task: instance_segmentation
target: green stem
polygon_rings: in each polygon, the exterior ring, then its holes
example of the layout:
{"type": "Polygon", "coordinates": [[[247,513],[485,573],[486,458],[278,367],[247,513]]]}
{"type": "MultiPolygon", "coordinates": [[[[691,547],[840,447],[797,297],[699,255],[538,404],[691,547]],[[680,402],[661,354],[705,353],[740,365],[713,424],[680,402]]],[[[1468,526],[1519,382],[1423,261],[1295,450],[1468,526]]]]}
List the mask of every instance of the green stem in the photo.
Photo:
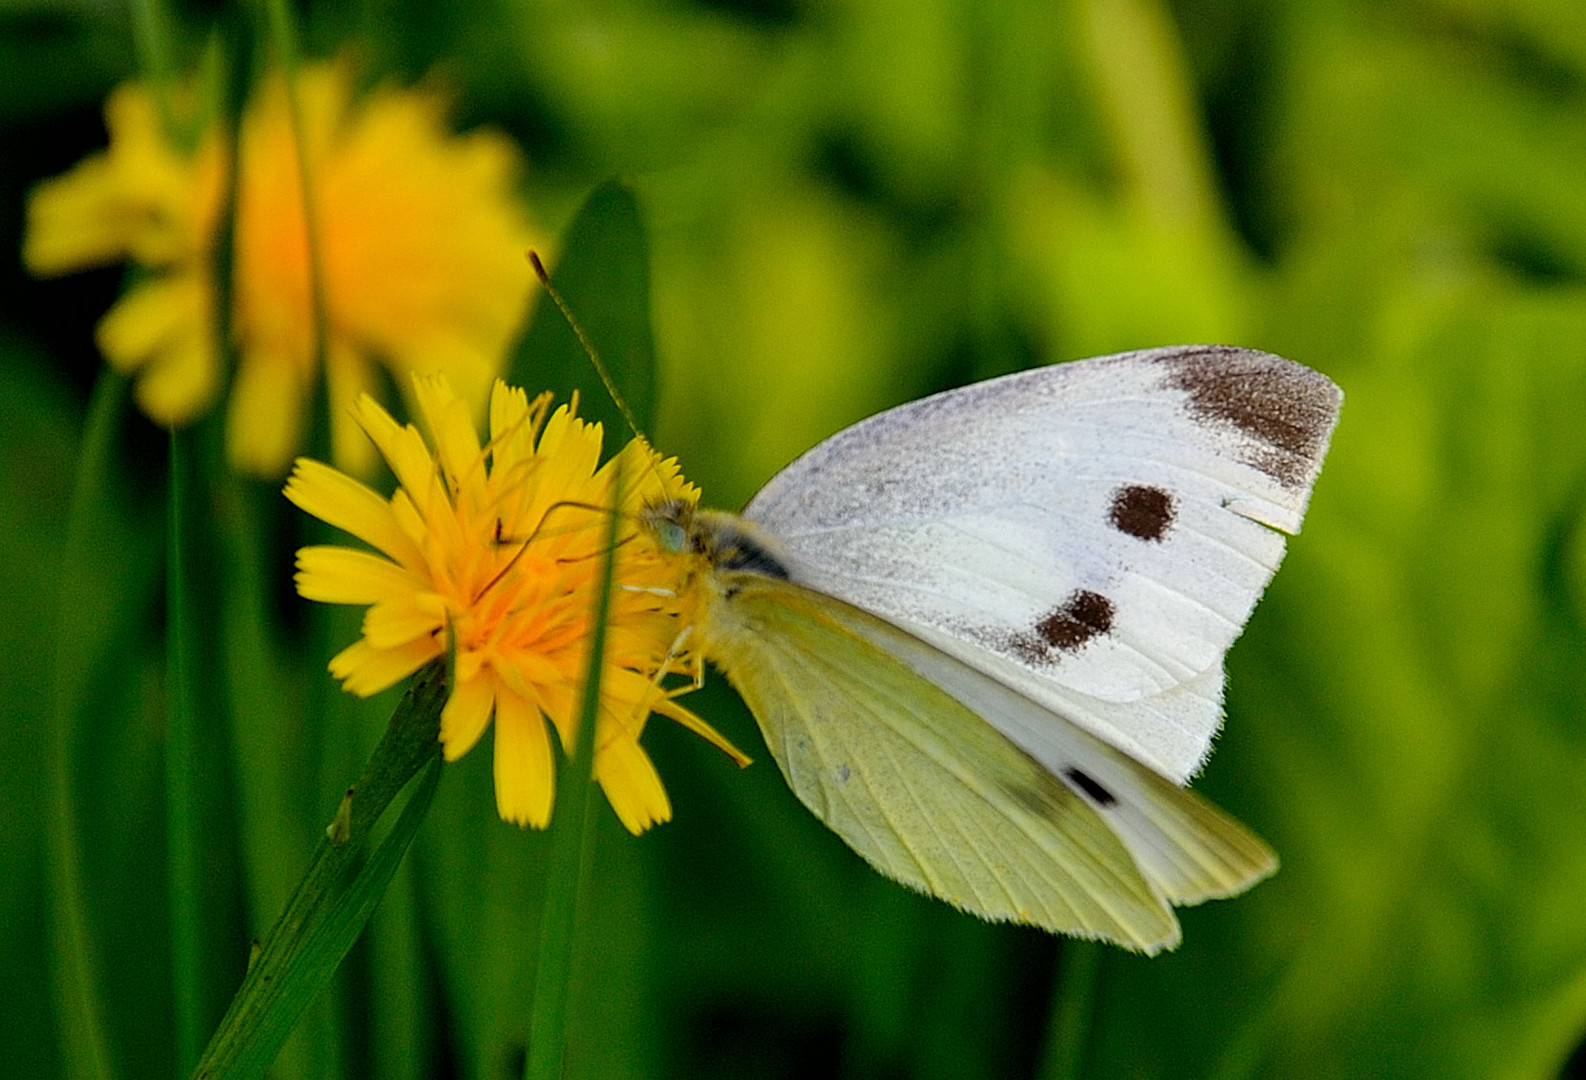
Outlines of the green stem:
{"type": "Polygon", "coordinates": [[[379,902],[429,806],[440,772],[439,716],[448,694],[443,664],[433,662],[416,676],[357,784],[347,792],[306,873],[258,953],[193,1076],[211,1080],[262,1077],[300,1017],[328,982],[379,902]],[[421,770],[419,781],[394,823],[381,825],[388,808],[421,770]]]}
{"type": "MultiPolygon", "coordinates": [[[[87,685],[93,645],[76,632],[81,625],[76,608],[90,599],[81,596],[75,575],[62,574],[55,658],[55,738],[51,776],[48,860],[51,885],[51,934],[55,955],[54,982],[67,1076],[104,1078],[114,1076],[104,1025],[100,979],[85,897],[83,861],[74,788],[77,737],[83,687],[87,685]]],[[[112,446],[126,399],[127,380],[106,370],[96,382],[86,421],[64,545],[63,566],[79,565],[91,559],[92,539],[103,531],[94,518],[105,509],[99,500],[107,488],[112,446]]]]}
{"type": "Polygon", "coordinates": [[[1084,1075],[1085,1051],[1088,1043],[1103,947],[1095,942],[1064,938],[1059,960],[1060,969],[1044,1062],[1038,1074],[1042,1080],[1079,1080],[1084,1075]]]}
{"type": "Polygon", "coordinates": [[[568,1004],[575,955],[578,903],[592,868],[595,826],[593,765],[601,679],[613,583],[619,499],[623,481],[620,468],[614,468],[598,587],[593,606],[589,651],[575,745],[555,814],[551,851],[525,1063],[525,1080],[560,1080],[563,1074],[570,1012],[568,1004]]]}
{"type": "Polygon", "coordinates": [[[135,46],[144,75],[150,87],[152,96],[164,133],[168,139],[176,140],[179,135],[171,99],[175,67],[172,56],[168,13],[157,0],[132,0],[131,7],[135,46]]]}
{"type": "Polygon", "coordinates": [[[196,1060],[202,1043],[198,878],[200,834],[196,807],[195,746],[193,726],[194,705],[191,672],[189,601],[186,572],[189,484],[192,465],[191,437],[174,429],[169,435],[170,463],[167,551],[167,647],[168,708],[165,761],[168,894],[172,954],[178,1075],[186,1074],[196,1060]]]}

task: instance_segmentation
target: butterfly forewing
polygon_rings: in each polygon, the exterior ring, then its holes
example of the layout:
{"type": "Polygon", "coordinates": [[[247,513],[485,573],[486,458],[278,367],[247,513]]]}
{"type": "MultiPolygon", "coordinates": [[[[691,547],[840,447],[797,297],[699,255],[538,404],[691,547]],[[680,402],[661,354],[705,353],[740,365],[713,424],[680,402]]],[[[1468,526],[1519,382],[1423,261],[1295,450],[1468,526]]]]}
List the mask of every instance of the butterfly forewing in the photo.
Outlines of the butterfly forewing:
{"type": "Polygon", "coordinates": [[[873,417],[822,443],[772,479],[744,513],[779,539],[793,580],[882,616],[1181,781],[1200,766],[1221,719],[1221,661],[1283,555],[1281,530],[1297,531],[1342,398],[1329,379],[1267,353],[1214,347],[1180,347],[1040,368],[928,398],[873,417]]]}

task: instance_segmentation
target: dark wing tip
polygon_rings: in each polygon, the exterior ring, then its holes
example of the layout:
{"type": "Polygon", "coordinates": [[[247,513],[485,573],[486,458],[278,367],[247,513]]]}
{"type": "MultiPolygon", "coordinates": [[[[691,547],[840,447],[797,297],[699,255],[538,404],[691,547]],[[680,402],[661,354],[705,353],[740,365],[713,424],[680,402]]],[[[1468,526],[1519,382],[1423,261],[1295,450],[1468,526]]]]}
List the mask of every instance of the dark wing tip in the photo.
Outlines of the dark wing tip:
{"type": "Polygon", "coordinates": [[[1163,351],[1158,359],[1172,370],[1167,384],[1186,393],[1190,412],[1201,423],[1237,432],[1250,448],[1245,461],[1292,490],[1304,490],[1315,478],[1337,421],[1343,397],[1341,389],[1324,375],[1298,363],[1268,353],[1226,346],[1197,346],[1163,351]]]}

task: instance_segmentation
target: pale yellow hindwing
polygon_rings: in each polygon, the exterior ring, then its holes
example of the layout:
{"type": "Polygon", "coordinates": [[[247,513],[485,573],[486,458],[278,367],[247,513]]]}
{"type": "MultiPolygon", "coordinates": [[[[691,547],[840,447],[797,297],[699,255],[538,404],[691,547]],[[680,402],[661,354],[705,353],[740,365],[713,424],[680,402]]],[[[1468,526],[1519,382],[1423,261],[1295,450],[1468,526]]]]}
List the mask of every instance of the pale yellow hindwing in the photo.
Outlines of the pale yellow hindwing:
{"type": "Polygon", "coordinates": [[[1148,953],[1175,946],[1181,933],[1162,889],[1153,885],[1128,847],[1095,807],[970,710],[855,628],[880,622],[835,599],[757,573],[718,572],[701,626],[707,655],[722,668],[753,712],[789,784],[804,804],[877,869],[894,879],[989,919],[1021,921],[1066,934],[1104,939],[1148,953]]]}
{"type": "Polygon", "coordinates": [[[840,602],[819,597],[829,616],[925,677],[1026,752],[1053,775],[1069,779],[1121,839],[1152,888],[1175,906],[1238,894],[1277,870],[1277,856],[1262,840],[1220,809],[1035,701],[889,623],[840,602]]]}

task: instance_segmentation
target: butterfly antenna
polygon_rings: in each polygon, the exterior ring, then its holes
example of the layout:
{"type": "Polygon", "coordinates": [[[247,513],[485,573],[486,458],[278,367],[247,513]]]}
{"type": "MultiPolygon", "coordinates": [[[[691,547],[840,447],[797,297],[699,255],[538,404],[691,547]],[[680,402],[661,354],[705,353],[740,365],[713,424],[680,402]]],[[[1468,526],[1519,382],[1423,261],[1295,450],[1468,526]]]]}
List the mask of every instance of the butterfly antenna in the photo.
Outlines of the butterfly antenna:
{"type": "Polygon", "coordinates": [[[592,363],[604,386],[634,436],[648,449],[649,442],[641,430],[625,398],[619,391],[609,370],[569,307],[553,284],[537,252],[531,249],[526,255],[544,288],[563,316],[592,363]]]}

